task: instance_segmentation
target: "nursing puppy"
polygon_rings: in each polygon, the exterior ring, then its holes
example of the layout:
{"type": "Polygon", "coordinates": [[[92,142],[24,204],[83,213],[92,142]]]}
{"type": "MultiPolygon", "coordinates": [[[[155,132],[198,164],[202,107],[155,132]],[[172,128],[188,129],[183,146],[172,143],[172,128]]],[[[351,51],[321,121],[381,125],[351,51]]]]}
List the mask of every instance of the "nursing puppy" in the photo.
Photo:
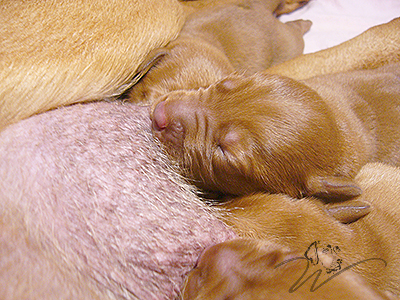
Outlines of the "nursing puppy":
{"type": "Polygon", "coordinates": [[[186,11],[180,2],[173,0],[160,1],[152,0],[112,0],[108,1],[96,0],[92,1],[76,0],[15,0],[0,2],[0,130],[9,124],[38,113],[64,105],[93,100],[98,100],[118,95],[128,87],[132,77],[143,60],[150,51],[165,45],[177,36],[185,21],[186,11]]]}
{"type": "Polygon", "coordinates": [[[352,180],[364,164],[375,161],[398,164],[400,160],[400,78],[400,63],[373,70],[359,71],[318,77],[301,82],[275,75],[258,74],[248,77],[233,75],[205,89],[189,91],[175,91],[161,98],[152,113],[153,133],[165,146],[166,150],[192,182],[204,190],[235,195],[249,194],[258,191],[287,194],[293,197],[314,196],[331,200],[344,200],[359,195],[362,189],[352,180]]]}
{"type": "MultiPolygon", "coordinates": [[[[164,48],[158,49],[152,52],[139,68],[139,72],[134,80],[140,80],[132,89],[129,96],[131,102],[153,102],[155,98],[174,90],[186,90],[209,86],[217,81],[234,72],[251,74],[265,69],[271,66],[302,54],[304,46],[303,35],[311,27],[311,22],[300,20],[286,23],[282,23],[274,16],[275,12],[285,8],[285,0],[239,0],[232,3],[224,1],[220,4],[199,9],[188,17],[179,37],[164,48]]],[[[288,10],[295,9],[308,1],[290,1],[299,4],[293,7],[291,2],[288,10]]]]}
{"type": "Polygon", "coordinates": [[[384,295],[374,294],[373,289],[400,297],[400,237],[397,232],[400,225],[400,168],[378,163],[366,164],[357,175],[355,179],[364,191],[363,200],[370,202],[372,212],[357,221],[349,224],[344,224],[334,219],[326,210],[326,206],[313,198],[294,199],[284,195],[259,194],[236,199],[220,205],[221,210],[226,212],[224,220],[239,232],[246,239],[224,242],[208,249],[201,257],[197,267],[189,276],[186,292],[190,299],[210,299],[216,294],[230,298],[241,295],[245,299],[340,299],[340,295],[345,299],[386,299],[384,295]],[[314,287],[318,286],[335,273],[337,276],[314,292],[309,292],[316,275],[312,279],[306,280],[318,268],[322,272],[314,287]],[[298,283],[308,281],[292,293],[288,292],[306,269],[307,260],[311,269],[298,283]],[[302,256],[302,260],[292,261],[276,268],[280,262],[302,256]],[[346,271],[338,272],[353,264],[357,264],[346,271]],[[366,282],[360,280],[361,275],[366,282]]]}

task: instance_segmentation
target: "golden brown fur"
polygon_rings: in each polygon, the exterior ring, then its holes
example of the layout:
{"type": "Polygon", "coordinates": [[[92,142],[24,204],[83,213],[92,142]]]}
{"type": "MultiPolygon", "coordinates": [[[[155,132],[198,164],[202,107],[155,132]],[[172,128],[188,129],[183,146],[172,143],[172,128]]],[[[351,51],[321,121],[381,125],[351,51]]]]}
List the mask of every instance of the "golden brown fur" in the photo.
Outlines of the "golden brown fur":
{"type": "MultiPolygon", "coordinates": [[[[210,295],[241,296],[245,299],[387,299],[374,293],[372,289],[377,289],[390,295],[400,296],[400,237],[397,232],[400,225],[400,169],[379,163],[366,164],[356,177],[356,181],[364,190],[363,200],[370,202],[372,212],[357,221],[349,224],[344,224],[334,219],[319,201],[311,198],[295,199],[282,195],[257,194],[236,199],[221,205],[221,213],[225,212],[223,219],[244,237],[253,240],[239,240],[222,243],[206,251],[201,258],[197,268],[190,274],[186,293],[192,293],[190,299],[209,299],[210,295]],[[304,271],[306,263],[298,261],[286,264],[288,269],[273,269],[278,263],[289,258],[309,255],[309,247],[316,240],[320,244],[340,247],[337,252],[342,268],[370,258],[376,258],[359,264],[335,278],[319,290],[313,293],[308,292],[313,279],[291,295],[287,292],[304,271]],[[368,284],[362,281],[358,275],[362,276],[368,284]]],[[[346,202],[340,204],[346,209],[346,202]]]]}
{"type": "Polygon", "coordinates": [[[339,45],[313,53],[303,55],[278,65],[272,67],[265,71],[269,74],[275,74],[287,76],[298,80],[320,75],[355,70],[376,68],[384,65],[400,61],[400,18],[397,18],[387,23],[376,26],[371,28],[359,35],[339,45]]]}
{"type": "Polygon", "coordinates": [[[162,46],[177,36],[185,20],[185,12],[181,4],[176,0],[157,1],[153,0],[113,0],[107,1],[63,0],[1,1],[0,11],[0,130],[9,124],[47,110],[63,105],[86,101],[102,99],[119,94],[124,90],[141,62],[151,50],[162,46]]]}
{"type": "Polygon", "coordinates": [[[164,143],[167,151],[193,182],[202,189],[236,195],[243,195],[258,191],[266,191],[272,193],[283,193],[299,198],[305,195],[341,200],[359,195],[362,191],[352,180],[362,166],[368,162],[379,161],[395,164],[400,163],[400,96],[400,63],[373,70],[352,72],[318,77],[302,82],[275,75],[258,74],[248,77],[233,75],[207,88],[194,91],[176,91],[165,96],[155,107],[152,114],[154,134],[164,143]]]}
{"type": "MultiPolygon", "coordinates": [[[[150,53],[141,66],[136,77],[139,81],[132,89],[129,96],[130,101],[151,103],[158,97],[174,90],[186,90],[209,86],[219,80],[235,71],[248,74],[264,70],[270,66],[300,55],[303,51],[304,46],[303,35],[311,26],[311,22],[301,20],[285,23],[280,22],[273,13],[285,5],[283,0],[237,0],[236,2],[226,1],[202,8],[189,15],[179,37],[164,48],[157,49],[150,53]]],[[[308,2],[303,0],[302,4],[308,2]]]]}
{"type": "MultiPolygon", "coordinates": [[[[237,4],[239,0],[183,0],[182,5],[183,3],[185,9],[188,14],[204,8],[218,6],[223,6],[229,4],[237,4]]],[[[280,15],[289,13],[307,4],[310,0],[283,0],[285,1],[277,0],[269,0],[270,9],[275,10],[274,14],[278,16],[280,15]],[[276,9],[276,2],[280,3],[276,9]]]]}
{"type": "MultiPolygon", "coordinates": [[[[176,0],[158,1],[149,0],[141,1],[136,0],[88,1],[76,0],[17,1],[3,1],[0,5],[0,38],[2,46],[0,52],[0,130],[9,124],[38,113],[64,105],[107,98],[124,92],[132,83],[131,78],[148,53],[155,48],[161,47],[176,37],[184,22],[185,16],[199,9],[216,5],[236,2],[238,0],[206,0],[177,2],[176,0]]],[[[365,39],[357,37],[357,42],[346,43],[330,51],[312,54],[270,70],[283,74],[298,72],[300,78],[305,77],[309,69],[315,70],[314,74],[330,72],[329,68],[336,68],[337,62],[336,56],[346,59],[349,48],[356,49],[356,55],[351,57],[350,68],[361,62],[370,61],[371,57],[384,57],[388,54],[398,60],[399,56],[395,56],[398,43],[398,30],[390,31],[397,28],[398,21],[370,30],[365,39]],[[374,47],[365,48],[364,40],[374,42],[374,47]],[[317,66],[310,65],[311,61],[319,61],[317,66]],[[360,56],[360,49],[368,54],[360,56]],[[391,40],[391,43],[375,42],[391,40]],[[394,50],[385,51],[393,46],[394,50]],[[368,49],[373,49],[372,54],[368,49]]],[[[304,1],[287,1],[276,10],[276,14],[287,13],[306,3],[304,1]]]]}
{"type": "MultiPolygon", "coordinates": [[[[324,273],[313,283],[319,271],[325,272],[321,266],[310,266],[306,273],[306,277],[302,277],[309,263],[306,259],[292,261],[285,264],[284,262],[294,258],[304,258],[303,253],[286,248],[267,241],[252,239],[238,239],[216,245],[206,250],[201,257],[196,269],[190,273],[184,291],[183,299],[187,300],[208,299],[275,300],[285,299],[295,300],[318,299],[331,300],[344,299],[351,300],[392,299],[388,296],[376,289],[366,282],[364,278],[350,270],[327,282],[322,282],[330,277],[324,273]],[[276,268],[279,263],[284,264],[276,268]],[[306,279],[314,273],[313,277],[306,279]]],[[[319,253],[319,259],[329,262],[330,256],[319,253]]]]}

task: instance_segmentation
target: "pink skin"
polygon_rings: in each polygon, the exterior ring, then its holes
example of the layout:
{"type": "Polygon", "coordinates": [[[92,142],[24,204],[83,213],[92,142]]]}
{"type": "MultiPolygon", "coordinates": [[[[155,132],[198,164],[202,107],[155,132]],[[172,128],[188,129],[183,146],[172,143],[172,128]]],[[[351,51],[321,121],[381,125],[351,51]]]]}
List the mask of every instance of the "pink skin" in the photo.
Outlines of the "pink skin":
{"type": "Polygon", "coordinates": [[[153,142],[147,108],[135,105],[97,102],[85,105],[77,105],[38,115],[9,127],[0,134],[0,261],[0,299],[176,299],[185,276],[193,267],[203,249],[236,236],[228,227],[218,220],[212,209],[205,205],[172,171],[160,150],[153,142]],[[97,298],[81,294],[88,290],[102,296],[97,298]],[[3,295],[15,295],[10,298],[3,295]]]}

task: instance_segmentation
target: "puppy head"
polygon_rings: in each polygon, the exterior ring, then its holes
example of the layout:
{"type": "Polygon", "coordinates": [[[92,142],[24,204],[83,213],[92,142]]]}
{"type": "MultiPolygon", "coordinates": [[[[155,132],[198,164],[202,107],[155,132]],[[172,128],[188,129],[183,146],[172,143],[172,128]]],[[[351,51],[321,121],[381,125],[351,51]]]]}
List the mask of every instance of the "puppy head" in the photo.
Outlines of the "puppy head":
{"type": "Polygon", "coordinates": [[[300,255],[291,249],[266,241],[251,239],[236,239],[217,244],[206,249],[201,256],[196,267],[189,274],[183,290],[183,299],[249,299],[253,300],[276,299],[362,299],[389,299],[370,285],[359,275],[350,270],[322,284],[322,280],[314,279],[311,271],[304,275],[307,265],[306,259],[299,259],[300,255]],[[313,290],[316,283],[321,285],[313,290]]]}
{"type": "Polygon", "coordinates": [[[327,173],[334,173],[341,156],[341,142],[337,127],[327,107],[318,94],[306,86],[288,78],[272,75],[256,74],[250,77],[232,75],[205,89],[172,92],[157,100],[152,110],[153,133],[165,145],[167,151],[183,169],[184,173],[198,186],[203,189],[237,195],[245,194],[257,191],[266,191],[274,193],[283,192],[295,197],[310,194],[309,186],[318,186],[316,178],[325,177],[327,173]]]}
{"type": "Polygon", "coordinates": [[[206,87],[234,71],[233,67],[224,54],[220,51],[211,45],[206,44],[195,38],[186,38],[182,37],[172,42],[165,47],[153,50],[145,59],[138,69],[136,74],[132,80],[134,85],[131,90],[128,97],[131,102],[142,103],[148,102],[153,103],[156,98],[171,91],[186,89],[196,89],[200,87],[206,87]]]}
{"type": "MultiPolygon", "coordinates": [[[[284,275],[287,268],[274,269],[275,266],[286,259],[291,259],[296,257],[296,253],[278,245],[267,242],[249,239],[237,239],[214,245],[206,249],[201,256],[195,269],[190,272],[185,284],[183,294],[183,299],[229,299],[233,298],[248,299],[270,299],[267,295],[271,293],[288,294],[287,290],[291,286],[286,282],[287,287],[282,282],[289,280],[284,275]]],[[[300,269],[301,263],[296,263],[297,268],[300,269]]]]}

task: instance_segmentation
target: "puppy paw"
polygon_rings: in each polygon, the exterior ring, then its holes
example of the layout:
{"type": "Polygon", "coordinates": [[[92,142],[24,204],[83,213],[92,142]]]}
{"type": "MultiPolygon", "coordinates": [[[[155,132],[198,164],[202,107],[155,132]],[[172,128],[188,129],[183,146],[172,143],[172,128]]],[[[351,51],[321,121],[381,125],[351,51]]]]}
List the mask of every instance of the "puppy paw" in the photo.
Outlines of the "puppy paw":
{"type": "Polygon", "coordinates": [[[307,183],[307,196],[313,196],[324,200],[328,202],[333,202],[344,201],[358,196],[362,194],[362,190],[359,186],[353,179],[340,176],[333,176],[319,177],[315,176],[310,178],[307,183]]]}
{"type": "Polygon", "coordinates": [[[371,209],[369,204],[360,200],[351,200],[341,203],[336,203],[328,204],[326,209],[329,214],[336,219],[342,223],[347,224],[352,223],[362,218],[370,213],[371,209]]]}

